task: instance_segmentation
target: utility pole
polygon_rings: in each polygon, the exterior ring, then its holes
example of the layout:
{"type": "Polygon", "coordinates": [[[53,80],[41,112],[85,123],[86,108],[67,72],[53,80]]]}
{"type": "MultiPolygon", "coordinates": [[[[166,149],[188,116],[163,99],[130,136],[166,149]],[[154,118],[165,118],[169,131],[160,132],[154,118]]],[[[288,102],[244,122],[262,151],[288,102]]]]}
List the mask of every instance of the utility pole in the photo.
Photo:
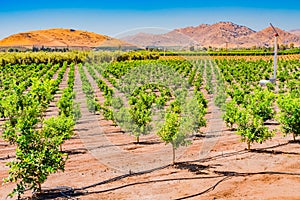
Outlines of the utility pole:
{"type": "Polygon", "coordinates": [[[273,78],[274,80],[272,81],[276,81],[277,67],[277,55],[278,47],[277,42],[279,34],[278,33],[271,23],[270,24],[275,33],[274,34],[274,73],[273,78]]]}

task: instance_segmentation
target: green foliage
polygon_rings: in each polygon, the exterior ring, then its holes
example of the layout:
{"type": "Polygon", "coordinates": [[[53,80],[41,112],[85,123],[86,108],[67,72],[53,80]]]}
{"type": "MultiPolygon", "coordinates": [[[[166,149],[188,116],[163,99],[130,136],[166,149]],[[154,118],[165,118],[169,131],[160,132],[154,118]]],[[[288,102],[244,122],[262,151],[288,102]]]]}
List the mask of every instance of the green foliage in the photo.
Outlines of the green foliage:
{"type": "MultiPolygon", "coordinates": [[[[72,117],[67,117],[63,114],[55,118],[44,119],[44,113],[57,90],[67,67],[66,62],[63,66],[59,64],[55,65],[48,64],[34,65],[14,65],[10,67],[4,68],[7,72],[11,71],[17,73],[7,73],[8,79],[2,79],[1,73],[1,88],[0,93],[1,97],[0,102],[0,106],[3,110],[2,115],[6,120],[3,126],[2,138],[11,144],[16,145],[16,157],[13,161],[6,163],[10,167],[9,176],[5,181],[17,182],[17,185],[10,195],[18,194],[19,195],[23,194],[25,190],[32,190],[37,192],[41,192],[41,185],[51,173],[54,173],[59,170],[63,170],[67,155],[59,151],[59,147],[65,140],[70,138],[73,133],[74,122],[72,117]],[[55,80],[51,80],[56,72],[58,77],[55,80]]],[[[64,98],[69,95],[65,94],[64,98]]]]}
{"type": "Polygon", "coordinates": [[[264,121],[274,118],[275,110],[274,112],[273,106],[275,98],[275,97],[274,93],[267,90],[256,90],[252,93],[254,94],[250,94],[245,97],[246,100],[244,105],[242,105],[252,111],[254,115],[258,115],[257,116],[262,118],[263,122],[264,121]]]}
{"type": "Polygon", "coordinates": [[[273,83],[268,82],[266,85],[269,91],[275,91],[275,87],[273,83]]]}
{"type": "Polygon", "coordinates": [[[246,141],[248,145],[248,150],[250,150],[250,144],[254,142],[262,143],[263,142],[268,139],[272,138],[274,136],[273,132],[269,131],[267,127],[263,125],[263,119],[255,115],[253,115],[251,111],[246,109],[240,109],[237,113],[238,117],[237,122],[237,134],[241,136],[242,137],[242,141],[246,141]]]}
{"type": "Polygon", "coordinates": [[[186,100],[183,104],[179,104],[175,106],[174,107],[172,102],[171,107],[173,111],[180,112],[181,112],[182,117],[181,118],[181,123],[180,132],[185,134],[182,135],[187,135],[196,132],[198,132],[201,127],[206,126],[206,118],[205,120],[206,109],[203,104],[199,103],[197,97],[193,97],[186,100]]]}
{"type": "MultiPolygon", "coordinates": [[[[272,48],[268,48],[262,47],[264,48],[254,46],[254,47],[250,49],[250,48],[247,49],[243,48],[233,49],[229,50],[224,48],[214,49],[213,50],[210,46],[207,52],[205,47],[205,49],[204,50],[196,51],[177,51],[159,52],[159,55],[164,56],[224,56],[226,59],[226,56],[250,56],[248,57],[255,56],[270,56],[274,54],[274,52],[272,48]]],[[[282,55],[299,54],[300,52],[300,48],[291,48],[289,49],[281,50],[281,48],[278,52],[278,55],[282,55]]]]}
{"type": "Polygon", "coordinates": [[[106,107],[102,107],[99,109],[102,109],[104,118],[107,120],[111,120],[114,121],[115,119],[114,114],[112,110],[112,109],[106,107]]]}
{"type": "Polygon", "coordinates": [[[53,95],[51,95],[55,92],[53,90],[54,80],[45,80],[42,82],[35,78],[32,79],[32,84],[31,89],[29,92],[33,97],[37,99],[40,104],[41,104],[45,111],[49,103],[53,98],[53,95]]]}
{"type": "MultiPolygon", "coordinates": [[[[90,101],[89,105],[88,105],[91,110],[93,107],[94,106],[95,111],[102,111],[103,115],[106,120],[112,120],[114,121],[115,119],[113,111],[110,107],[110,106],[112,106],[113,99],[115,104],[116,103],[114,99],[113,98],[114,90],[108,86],[104,80],[103,80],[98,76],[96,74],[95,70],[88,64],[87,63],[86,67],[89,73],[96,82],[98,86],[98,88],[102,91],[105,98],[103,105],[101,105],[98,101],[97,103],[97,99],[93,100],[96,102],[92,103],[94,101],[90,101]]],[[[121,103],[120,101],[117,103],[121,103]]]]}
{"type": "Polygon", "coordinates": [[[207,90],[208,94],[213,94],[214,92],[214,86],[212,82],[212,71],[211,64],[210,66],[207,62],[206,64],[206,68],[205,66],[206,72],[206,84],[205,89],[207,90]]]}
{"type": "Polygon", "coordinates": [[[82,114],[81,115],[80,103],[76,102],[77,103],[74,103],[73,107],[73,111],[72,115],[74,116],[74,120],[76,121],[81,118],[82,114]]]}
{"type": "Polygon", "coordinates": [[[10,196],[23,194],[26,189],[29,189],[37,192],[41,192],[41,184],[47,179],[48,175],[57,171],[58,170],[63,170],[66,159],[66,155],[59,151],[59,146],[72,135],[74,123],[73,119],[62,116],[55,118],[50,118],[46,120],[43,120],[43,111],[48,99],[50,99],[51,90],[47,90],[48,84],[43,85],[37,83],[33,83],[35,89],[26,94],[20,93],[17,86],[13,86],[14,90],[4,99],[1,102],[5,109],[5,115],[9,120],[5,121],[4,130],[2,136],[4,140],[16,145],[16,157],[13,161],[6,163],[10,168],[9,173],[9,177],[4,181],[17,182],[17,187],[11,192],[10,196]],[[42,128],[38,127],[42,124],[42,128]]]}
{"type": "Polygon", "coordinates": [[[4,181],[17,182],[17,186],[10,195],[11,196],[17,194],[19,195],[24,193],[25,189],[29,189],[37,192],[41,192],[41,185],[47,178],[49,174],[54,173],[59,170],[63,170],[65,164],[66,158],[66,154],[61,153],[58,148],[57,138],[48,138],[40,133],[36,133],[31,136],[36,139],[34,145],[27,140],[20,138],[21,142],[25,143],[22,148],[17,147],[16,152],[16,159],[6,164],[10,167],[9,172],[9,177],[4,181]],[[25,148],[28,149],[26,152],[25,148]]]}
{"type": "Polygon", "coordinates": [[[129,100],[129,104],[131,104],[131,107],[129,111],[131,118],[134,123],[133,124],[133,133],[137,138],[137,142],[139,142],[139,136],[142,134],[148,134],[151,129],[150,123],[152,119],[151,116],[151,107],[155,100],[155,96],[153,95],[142,92],[140,92],[137,97],[132,97],[130,102],[129,100]]]}
{"type": "Polygon", "coordinates": [[[176,149],[180,146],[186,145],[190,144],[190,141],[186,139],[188,135],[186,131],[186,126],[185,125],[189,124],[187,118],[181,116],[181,111],[182,113],[181,107],[180,109],[179,104],[180,103],[174,102],[173,101],[165,116],[165,122],[157,133],[158,136],[167,144],[171,143],[172,144],[173,154],[173,165],[175,162],[175,149],[176,149]]]}
{"type": "Polygon", "coordinates": [[[295,136],[296,136],[300,135],[300,98],[293,97],[292,95],[281,95],[277,102],[278,105],[280,109],[280,112],[278,118],[282,129],[285,134],[293,134],[294,139],[295,141],[295,136]]]}
{"type": "Polygon", "coordinates": [[[257,142],[261,143],[268,139],[272,138],[274,134],[268,130],[268,129],[264,124],[265,121],[273,118],[274,114],[273,106],[275,95],[267,90],[256,90],[251,94],[246,95],[245,98],[244,104],[238,105],[235,100],[228,101],[225,105],[225,112],[222,117],[228,127],[232,128],[235,123],[237,126],[237,134],[241,135],[242,141],[246,141],[248,145],[248,149],[250,149],[250,143],[257,142]]]}
{"type": "Polygon", "coordinates": [[[131,117],[130,118],[129,108],[124,107],[120,107],[122,108],[118,109],[114,116],[116,121],[117,121],[120,127],[122,127],[123,130],[126,131],[130,132],[132,128],[132,124],[133,124],[131,117]]]}
{"type": "Polygon", "coordinates": [[[157,134],[166,144],[170,143],[175,146],[176,142],[175,142],[177,138],[180,126],[180,117],[179,113],[173,112],[167,112],[165,119],[165,123],[164,125],[157,134]]]}
{"type": "Polygon", "coordinates": [[[8,64],[14,65],[15,64],[24,64],[29,65],[33,63],[39,64],[41,63],[45,64],[49,63],[54,64],[60,64],[62,65],[65,61],[69,64],[73,63],[80,63],[84,61],[87,55],[87,52],[82,51],[78,52],[76,51],[72,51],[74,52],[62,52],[64,53],[56,52],[51,52],[53,53],[45,52],[30,52],[8,53],[0,53],[0,66],[4,66],[8,64]]]}
{"type": "Polygon", "coordinates": [[[159,54],[155,52],[141,51],[139,52],[132,52],[124,53],[120,55],[117,57],[117,61],[121,61],[132,60],[147,60],[151,59],[156,60],[159,58],[159,54]]]}
{"type": "MultiPolygon", "coordinates": [[[[103,66],[96,67],[97,71],[104,77],[128,98],[129,108],[124,110],[118,106],[120,99],[112,98],[112,105],[115,110],[115,119],[123,127],[136,136],[138,141],[140,135],[147,134],[152,130],[156,131],[160,127],[156,123],[162,119],[167,105],[171,98],[176,98],[185,113],[190,119],[185,121],[183,125],[187,130],[196,131],[202,126],[207,123],[203,117],[206,111],[207,103],[201,91],[202,78],[201,69],[197,65],[193,66],[190,61],[182,60],[129,60],[131,61],[115,62],[103,66]],[[195,85],[194,95],[189,89],[190,85],[195,85]],[[188,96],[190,95],[195,96],[189,104],[188,96]],[[152,127],[155,123],[158,127],[152,127]],[[189,81],[184,81],[185,77],[189,81]],[[183,106],[186,102],[188,106],[183,106]]],[[[93,72],[89,73],[93,76],[93,72]]]]}
{"type": "Polygon", "coordinates": [[[55,137],[58,139],[59,145],[63,143],[64,141],[65,140],[70,139],[73,133],[73,128],[75,124],[72,116],[67,117],[63,115],[58,115],[60,116],[49,118],[43,121],[43,130],[42,128],[43,133],[46,137],[51,138],[55,137]]]}
{"type": "Polygon", "coordinates": [[[85,94],[87,102],[86,101],[89,112],[94,113],[94,114],[101,109],[101,105],[97,102],[97,100],[94,95],[94,90],[89,81],[86,75],[82,66],[83,65],[79,65],[79,70],[80,76],[82,83],[82,89],[85,94]]]}
{"type": "Polygon", "coordinates": [[[110,62],[114,61],[123,54],[124,54],[124,52],[118,51],[114,52],[104,51],[97,52],[99,51],[92,51],[91,53],[90,51],[86,58],[85,62],[91,64],[97,64],[106,62],[110,62]]]}
{"type": "Polygon", "coordinates": [[[68,117],[73,115],[73,100],[74,94],[71,89],[67,88],[65,88],[61,97],[57,103],[57,105],[59,109],[59,115],[63,115],[68,117]]]}
{"type": "Polygon", "coordinates": [[[239,109],[237,103],[233,100],[230,101],[225,104],[225,111],[223,115],[222,116],[222,117],[226,124],[226,126],[232,129],[234,124],[236,124],[238,119],[238,115],[237,114],[239,109]]]}

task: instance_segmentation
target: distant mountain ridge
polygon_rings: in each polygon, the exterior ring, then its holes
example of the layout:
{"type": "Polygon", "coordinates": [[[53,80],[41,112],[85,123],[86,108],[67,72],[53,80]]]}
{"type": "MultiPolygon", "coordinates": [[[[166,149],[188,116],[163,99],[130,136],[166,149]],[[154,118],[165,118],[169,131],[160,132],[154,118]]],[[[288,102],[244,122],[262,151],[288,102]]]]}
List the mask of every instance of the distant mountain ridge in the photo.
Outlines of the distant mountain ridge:
{"type": "MultiPolygon", "coordinates": [[[[257,32],[245,26],[235,24],[231,22],[220,22],[212,25],[206,24],[201,24],[198,26],[193,27],[193,26],[182,28],[178,28],[167,33],[163,34],[152,34],[138,33],[138,34],[121,38],[123,40],[127,42],[145,47],[148,46],[200,46],[209,47],[209,46],[221,48],[231,47],[236,48],[240,47],[244,47],[263,46],[268,47],[273,46],[274,33],[271,27],[268,27],[262,30],[257,32]]],[[[295,46],[300,46],[300,36],[296,34],[300,30],[288,32],[277,28],[276,29],[279,34],[278,44],[287,44],[294,43],[295,46]]]]}
{"type": "MultiPolygon", "coordinates": [[[[268,27],[258,32],[249,28],[246,26],[235,24],[231,22],[221,22],[210,25],[208,24],[201,24],[197,26],[193,26],[182,28],[178,28],[163,34],[156,34],[140,33],[118,39],[96,33],[72,29],[64,29],[56,28],[52,29],[31,31],[14,34],[1,40],[0,41],[0,47],[6,47],[21,46],[30,47],[34,46],[57,47],[86,47],[90,48],[97,47],[114,47],[110,49],[118,49],[122,47],[124,49],[135,49],[135,47],[145,47],[149,46],[162,47],[201,47],[234,48],[240,48],[245,47],[249,48],[254,46],[259,47],[263,46],[268,47],[273,46],[274,40],[274,33],[271,27],[268,27]]],[[[280,44],[289,45],[293,42],[295,47],[300,46],[300,29],[286,31],[276,28],[276,29],[279,34],[278,43],[280,44]]]]}

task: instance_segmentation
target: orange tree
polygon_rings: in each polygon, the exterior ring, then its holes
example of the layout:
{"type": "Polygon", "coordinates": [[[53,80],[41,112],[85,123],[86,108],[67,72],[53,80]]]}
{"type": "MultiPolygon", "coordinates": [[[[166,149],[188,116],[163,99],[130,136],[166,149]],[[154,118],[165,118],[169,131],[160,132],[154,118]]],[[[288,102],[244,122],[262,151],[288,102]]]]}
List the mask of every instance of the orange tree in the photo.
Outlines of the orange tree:
{"type": "Polygon", "coordinates": [[[74,124],[72,118],[60,117],[56,118],[52,118],[45,120],[43,117],[43,112],[49,104],[50,98],[51,100],[52,86],[50,81],[49,84],[42,84],[37,80],[33,79],[32,88],[28,93],[24,94],[18,85],[14,84],[3,99],[1,99],[1,105],[4,109],[4,117],[7,119],[4,125],[4,130],[2,135],[3,139],[16,146],[16,157],[13,161],[6,163],[10,167],[9,172],[9,177],[4,181],[17,182],[17,187],[11,192],[10,197],[16,194],[19,196],[27,190],[32,190],[35,192],[41,192],[41,184],[47,179],[48,175],[59,170],[63,170],[66,159],[66,155],[59,151],[59,147],[65,139],[68,139],[72,133],[74,124]]]}

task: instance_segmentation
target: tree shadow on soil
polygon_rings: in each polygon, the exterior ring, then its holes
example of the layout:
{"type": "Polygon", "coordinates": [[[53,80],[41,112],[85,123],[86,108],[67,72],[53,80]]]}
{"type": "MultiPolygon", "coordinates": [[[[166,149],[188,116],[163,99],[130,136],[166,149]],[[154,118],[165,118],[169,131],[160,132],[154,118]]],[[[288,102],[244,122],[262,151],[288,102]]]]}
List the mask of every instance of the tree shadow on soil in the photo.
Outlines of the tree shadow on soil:
{"type": "Polygon", "coordinates": [[[250,152],[259,153],[269,154],[278,155],[282,154],[293,155],[300,155],[300,153],[294,152],[288,152],[276,150],[269,150],[261,149],[263,150],[259,149],[253,149],[249,151],[252,151],[250,152]]]}
{"type": "Polygon", "coordinates": [[[72,155],[83,154],[87,153],[88,150],[85,148],[78,148],[76,149],[72,149],[63,151],[63,153],[67,153],[68,155],[72,155]]]}
{"type": "Polygon", "coordinates": [[[300,140],[291,140],[287,143],[292,144],[300,144],[300,140]]]}
{"type": "Polygon", "coordinates": [[[151,145],[163,143],[159,141],[141,141],[139,142],[133,142],[133,144],[138,145],[151,145]]]}
{"type": "Polygon", "coordinates": [[[0,160],[6,160],[17,157],[14,155],[8,155],[5,157],[1,157],[0,160]]]}
{"type": "Polygon", "coordinates": [[[288,172],[269,171],[253,172],[243,172],[227,171],[214,171],[215,174],[224,175],[224,176],[237,177],[241,177],[257,175],[285,175],[296,176],[300,176],[300,173],[288,172]]]}
{"type": "Polygon", "coordinates": [[[177,163],[173,166],[177,169],[184,170],[188,170],[188,171],[193,173],[197,175],[202,174],[206,175],[209,173],[203,171],[206,170],[207,170],[211,168],[216,168],[217,166],[221,166],[220,164],[212,165],[207,165],[193,164],[185,162],[181,162],[183,163],[177,163]]]}

